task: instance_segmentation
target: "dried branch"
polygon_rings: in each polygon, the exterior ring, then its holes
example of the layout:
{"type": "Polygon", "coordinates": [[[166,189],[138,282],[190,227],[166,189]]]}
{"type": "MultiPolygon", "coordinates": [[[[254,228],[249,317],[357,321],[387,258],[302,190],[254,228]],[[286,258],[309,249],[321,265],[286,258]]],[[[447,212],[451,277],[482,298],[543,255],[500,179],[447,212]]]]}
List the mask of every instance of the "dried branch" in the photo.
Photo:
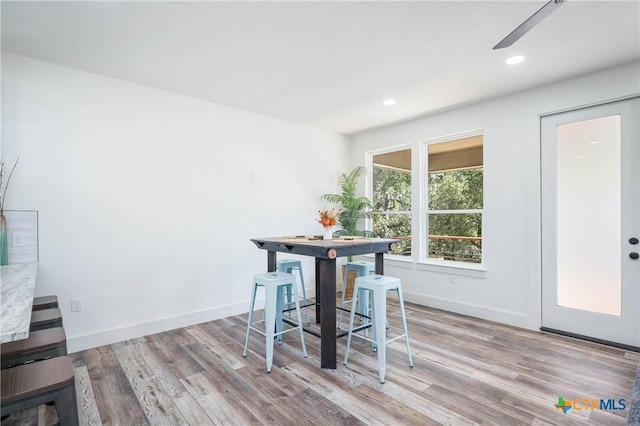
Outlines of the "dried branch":
{"type": "MultiPolygon", "coordinates": [[[[6,194],[11,178],[15,169],[20,158],[21,157],[18,157],[15,162],[12,168],[6,183],[4,189],[2,196],[0,199],[0,211],[3,211],[6,194]]],[[[3,159],[1,163],[0,174],[0,189],[1,191],[2,181],[2,171],[4,168],[4,161],[3,159]]]]}

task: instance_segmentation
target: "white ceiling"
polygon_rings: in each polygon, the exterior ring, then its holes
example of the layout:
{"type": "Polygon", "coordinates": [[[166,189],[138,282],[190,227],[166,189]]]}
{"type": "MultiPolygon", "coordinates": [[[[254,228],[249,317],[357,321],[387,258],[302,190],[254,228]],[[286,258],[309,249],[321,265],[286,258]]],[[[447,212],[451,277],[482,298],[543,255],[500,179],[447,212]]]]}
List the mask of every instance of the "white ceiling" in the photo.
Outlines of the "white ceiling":
{"type": "Polygon", "coordinates": [[[46,1],[40,2],[2,1],[2,50],[295,122],[349,134],[464,105],[640,59],[640,1],[568,1],[510,48],[494,51],[493,46],[547,2],[539,1],[305,2],[172,2],[46,1]],[[524,54],[527,60],[518,66],[507,66],[504,59],[514,54],[524,54]],[[392,108],[382,104],[387,97],[398,100],[392,108]]]}

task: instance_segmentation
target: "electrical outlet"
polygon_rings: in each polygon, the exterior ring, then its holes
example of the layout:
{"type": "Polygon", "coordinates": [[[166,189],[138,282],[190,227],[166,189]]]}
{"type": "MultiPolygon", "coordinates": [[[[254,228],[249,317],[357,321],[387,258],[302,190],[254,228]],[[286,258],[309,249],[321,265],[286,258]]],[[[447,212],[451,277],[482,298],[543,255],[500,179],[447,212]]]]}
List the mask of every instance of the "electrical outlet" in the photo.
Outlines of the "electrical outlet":
{"type": "Polygon", "coordinates": [[[71,300],[71,312],[80,312],[82,309],[82,299],[78,298],[71,300]]]}
{"type": "Polygon", "coordinates": [[[24,234],[19,232],[13,232],[12,235],[12,240],[11,245],[14,247],[23,247],[24,245],[24,234]]]}
{"type": "Polygon", "coordinates": [[[454,285],[456,284],[456,277],[452,275],[450,276],[449,277],[449,284],[454,285]]]}

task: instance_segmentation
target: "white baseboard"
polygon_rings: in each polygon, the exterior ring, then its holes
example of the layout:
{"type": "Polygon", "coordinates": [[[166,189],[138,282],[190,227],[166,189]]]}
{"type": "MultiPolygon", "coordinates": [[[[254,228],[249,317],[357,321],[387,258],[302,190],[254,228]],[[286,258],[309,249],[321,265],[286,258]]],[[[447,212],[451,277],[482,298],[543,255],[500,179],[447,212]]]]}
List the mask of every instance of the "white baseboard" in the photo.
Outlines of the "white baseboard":
{"type": "Polygon", "coordinates": [[[248,312],[248,301],[236,304],[218,307],[190,313],[168,317],[146,322],[134,324],[83,335],[71,336],[67,337],[68,352],[71,353],[119,342],[126,340],[197,324],[248,312]]]}
{"type": "MultiPolygon", "coordinates": [[[[67,336],[68,353],[72,353],[88,349],[111,344],[131,339],[215,320],[248,312],[249,300],[240,303],[212,308],[200,311],[193,312],[125,326],[83,335],[67,336]]],[[[264,298],[256,298],[256,309],[262,309],[264,305],[264,298]]],[[[308,298],[314,298],[315,288],[306,289],[308,298]]]]}
{"type": "MultiPolygon", "coordinates": [[[[237,304],[222,306],[200,311],[150,321],[78,336],[68,336],[67,340],[68,350],[71,353],[127,340],[166,331],[227,317],[247,313],[248,300],[237,304]]],[[[487,307],[463,303],[409,292],[405,290],[403,294],[405,301],[487,320],[524,328],[537,330],[539,325],[532,324],[532,318],[524,314],[493,309],[487,307]]],[[[261,309],[264,304],[264,299],[256,299],[256,309],[261,309]]],[[[314,289],[310,288],[306,290],[309,298],[313,297],[314,289]]]]}
{"type": "Polygon", "coordinates": [[[497,322],[527,329],[536,330],[540,328],[532,323],[532,319],[525,314],[494,309],[483,306],[468,304],[409,292],[403,290],[404,301],[408,302],[469,316],[497,322]]]}

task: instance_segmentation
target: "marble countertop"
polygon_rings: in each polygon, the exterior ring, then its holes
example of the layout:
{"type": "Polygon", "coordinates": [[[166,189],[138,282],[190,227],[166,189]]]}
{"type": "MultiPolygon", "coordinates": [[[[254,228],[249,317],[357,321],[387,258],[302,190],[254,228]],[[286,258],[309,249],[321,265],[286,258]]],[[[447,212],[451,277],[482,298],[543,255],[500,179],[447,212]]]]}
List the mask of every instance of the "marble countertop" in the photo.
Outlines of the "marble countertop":
{"type": "Polygon", "coordinates": [[[29,334],[30,321],[34,295],[37,271],[37,263],[25,263],[0,266],[0,300],[1,306],[0,331],[1,343],[19,340],[27,338],[29,334]]]}

